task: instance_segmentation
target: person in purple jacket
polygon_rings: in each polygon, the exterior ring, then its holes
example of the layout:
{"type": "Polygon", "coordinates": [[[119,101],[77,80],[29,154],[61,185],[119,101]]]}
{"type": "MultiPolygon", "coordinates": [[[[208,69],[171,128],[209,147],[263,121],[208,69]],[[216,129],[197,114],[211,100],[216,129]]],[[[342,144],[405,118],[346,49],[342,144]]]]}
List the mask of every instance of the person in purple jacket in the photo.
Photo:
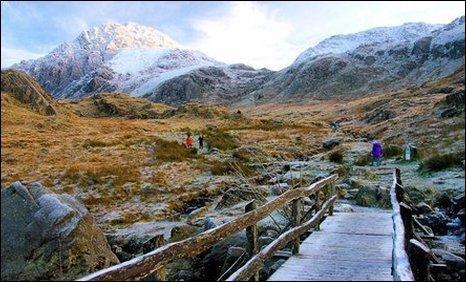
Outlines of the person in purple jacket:
{"type": "Polygon", "coordinates": [[[379,141],[375,140],[372,144],[372,165],[379,166],[381,163],[382,158],[383,154],[383,150],[382,145],[379,141]]]}

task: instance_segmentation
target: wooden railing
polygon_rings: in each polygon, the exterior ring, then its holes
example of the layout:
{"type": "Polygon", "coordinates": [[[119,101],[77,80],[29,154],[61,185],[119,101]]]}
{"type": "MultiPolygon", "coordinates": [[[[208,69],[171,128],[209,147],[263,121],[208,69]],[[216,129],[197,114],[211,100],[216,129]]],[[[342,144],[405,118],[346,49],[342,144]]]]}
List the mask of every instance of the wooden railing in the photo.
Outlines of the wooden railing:
{"type": "Polygon", "coordinates": [[[402,185],[400,169],[395,168],[393,175],[393,182],[390,193],[390,197],[393,210],[392,219],[393,217],[393,240],[392,263],[392,273],[394,281],[431,281],[433,280],[430,274],[430,269],[434,267],[444,267],[431,251],[423,239],[424,238],[431,238],[435,236],[413,216],[415,209],[406,196],[406,191],[402,185]],[[416,226],[421,232],[416,232],[415,227],[416,226]]]}
{"type": "Polygon", "coordinates": [[[80,279],[77,281],[104,280],[122,280],[142,278],[156,272],[159,280],[165,280],[164,273],[164,265],[179,259],[189,258],[198,255],[207,250],[223,239],[240,231],[246,229],[248,237],[248,252],[252,258],[242,267],[230,276],[227,280],[245,280],[251,278],[258,280],[258,273],[266,259],[270,257],[289,242],[293,242],[292,252],[296,254],[299,250],[300,236],[313,227],[318,227],[326,212],[333,213],[333,205],[337,197],[333,188],[328,200],[322,205],[319,200],[319,193],[322,188],[336,181],[339,176],[335,174],[316,182],[307,187],[291,189],[269,202],[257,207],[252,203],[246,206],[246,213],[229,222],[184,240],[168,244],[152,251],[125,262],[96,272],[80,279]],[[258,251],[257,222],[267,217],[274,211],[280,208],[292,201],[293,227],[284,233],[262,250],[258,251]],[[300,223],[302,219],[300,213],[303,198],[316,194],[314,207],[315,213],[312,218],[303,224],[300,223]]]}

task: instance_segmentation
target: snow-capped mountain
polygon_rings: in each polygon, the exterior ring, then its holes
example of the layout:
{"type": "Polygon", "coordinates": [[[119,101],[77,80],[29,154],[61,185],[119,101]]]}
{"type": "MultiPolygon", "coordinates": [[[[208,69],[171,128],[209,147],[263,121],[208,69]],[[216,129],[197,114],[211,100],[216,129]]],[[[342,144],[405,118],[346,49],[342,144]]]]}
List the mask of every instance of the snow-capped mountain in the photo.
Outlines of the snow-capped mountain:
{"type": "Polygon", "coordinates": [[[464,65],[464,16],[446,25],[434,25],[422,23],[410,23],[399,26],[375,28],[353,34],[333,36],[304,51],[290,66],[275,73],[266,69],[256,70],[242,64],[228,65],[217,61],[198,51],[184,48],[166,35],[155,29],[134,24],[108,24],[82,32],[74,41],[62,44],[45,57],[12,66],[30,74],[56,98],[78,98],[102,92],[121,92],[171,104],[180,104],[188,101],[234,103],[253,103],[289,101],[329,98],[349,98],[379,91],[396,89],[411,84],[419,84],[431,79],[447,76],[464,65]]]}
{"type": "Polygon", "coordinates": [[[198,51],[185,49],[168,36],[153,28],[130,23],[124,24],[108,24],[82,32],[74,41],[62,44],[45,57],[16,64],[13,68],[24,70],[37,79],[56,98],[78,98],[105,91],[111,92],[115,91],[124,92],[137,96],[143,95],[152,90],[164,81],[183,74],[197,68],[214,65],[223,65],[198,51]]]}
{"type": "Polygon", "coordinates": [[[371,29],[353,34],[332,36],[322,41],[315,46],[308,49],[298,56],[294,63],[295,65],[309,60],[318,55],[333,54],[341,54],[355,49],[363,45],[369,45],[378,44],[388,46],[405,42],[410,42],[428,35],[435,30],[441,27],[443,25],[436,25],[421,23],[407,23],[400,26],[392,27],[380,27],[371,29]]]}
{"type": "Polygon", "coordinates": [[[333,36],[323,41],[302,53],[291,66],[275,73],[267,83],[243,99],[241,103],[258,103],[272,101],[299,101],[309,99],[349,98],[379,91],[390,90],[413,84],[419,84],[431,79],[447,76],[464,65],[464,16],[446,25],[430,25],[422,23],[411,23],[396,27],[377,28],[353,34],[333,36]]]}

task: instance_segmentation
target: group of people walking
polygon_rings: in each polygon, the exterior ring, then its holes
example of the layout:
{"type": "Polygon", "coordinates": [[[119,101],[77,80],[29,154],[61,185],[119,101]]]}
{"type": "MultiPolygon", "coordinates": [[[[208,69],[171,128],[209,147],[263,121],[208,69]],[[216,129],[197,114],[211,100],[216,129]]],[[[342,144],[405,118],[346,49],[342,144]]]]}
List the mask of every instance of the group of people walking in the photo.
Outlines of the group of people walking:
{"type": "MultiPolygon", "coordinates": [[[[372,144],[372,149],[371,153],[372,159],[371,165],[374,166],[380,166],[381,164],[382,159],[383,155],[383,148],[381,142],[377,140],[374,140],[372,144]]],[[[184,143],[183,143],[185,147],[189,149],[194,148],[194,140],[192,137],[190,132],[187,132],[186,137],[184,143]]],[[[198,147],[201,151],[204,147],[204,137],[201,133],[198,137],[198,147]]]]}
{"type": "MultiPolygon", "coordinates": [[[[194,141],[192,137],[190,132],[187,132],[187,135],[183,144],[184,144],[185,147],[189,149],[194,147],[194,141]]],[[[201,151],[204,147],[204,137],[201,133],[198,137],[198,142],[199,148],[201,151]]]]}

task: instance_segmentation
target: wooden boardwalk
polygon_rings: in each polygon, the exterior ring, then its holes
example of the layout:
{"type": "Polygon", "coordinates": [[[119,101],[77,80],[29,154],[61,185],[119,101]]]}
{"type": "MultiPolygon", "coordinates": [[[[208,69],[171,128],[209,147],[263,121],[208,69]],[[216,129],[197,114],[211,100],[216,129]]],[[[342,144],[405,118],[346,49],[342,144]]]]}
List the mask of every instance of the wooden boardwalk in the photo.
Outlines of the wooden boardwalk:
{"type": "Polygon", "coordinates": [[[365,208],[357,208],[353,213],[341,213],[335,212],[333,216],[328,216],[321,225],[321,230],[313,232],[301,245],[299,254],[291,257],[268,279],[272,281],[295,280],[354,280],[362,281],[367,280],[387,281],[393,280],[391,275],[392,257],[392,236],[393,224],[390,211],[365,208]]]}

